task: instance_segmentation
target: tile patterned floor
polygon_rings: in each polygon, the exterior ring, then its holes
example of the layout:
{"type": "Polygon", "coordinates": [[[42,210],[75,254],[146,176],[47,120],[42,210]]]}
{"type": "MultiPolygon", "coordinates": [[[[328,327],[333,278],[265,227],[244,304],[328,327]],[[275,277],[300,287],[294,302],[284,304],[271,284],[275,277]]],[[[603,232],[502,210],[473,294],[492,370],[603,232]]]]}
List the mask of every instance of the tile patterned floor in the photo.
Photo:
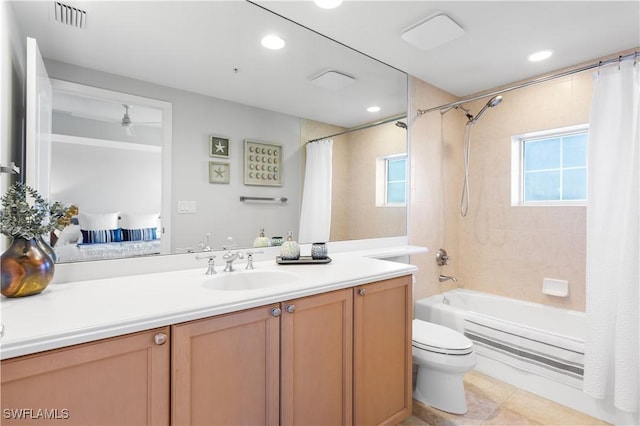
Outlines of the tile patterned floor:
{"type": "Polygon", "coordinates": [[[609,425],[604,422],[520,389],[477,372],[471,371],[465,377],[465,387],[469,412],[464,415],[455,415],[443,412],[414,400],[413,405],[413,415],[402,422],[397,426],[472,426],[507,425],[511,426],[522,425],[577,425],[581,426],[594,425],[609,425]]]}

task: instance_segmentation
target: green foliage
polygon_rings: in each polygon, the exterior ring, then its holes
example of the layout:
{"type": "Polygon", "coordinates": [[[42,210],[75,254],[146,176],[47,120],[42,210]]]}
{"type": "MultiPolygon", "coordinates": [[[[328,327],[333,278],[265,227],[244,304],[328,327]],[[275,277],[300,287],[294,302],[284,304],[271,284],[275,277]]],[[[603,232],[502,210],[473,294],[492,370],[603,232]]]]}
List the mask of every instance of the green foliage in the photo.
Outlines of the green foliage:
{"type": "Polygon", "coordinates": [[[0,233],[15,238],[33,239],[38,236],[44,235],[55,229],[60,230],[66,226],[72,214],[78,210],[74,205],[66,207],[60,202],[49,203],[34,189],[21,183],[15,183],[9,189],[5,195],[0,199],[2,207],[0,214],[0,233]]]}

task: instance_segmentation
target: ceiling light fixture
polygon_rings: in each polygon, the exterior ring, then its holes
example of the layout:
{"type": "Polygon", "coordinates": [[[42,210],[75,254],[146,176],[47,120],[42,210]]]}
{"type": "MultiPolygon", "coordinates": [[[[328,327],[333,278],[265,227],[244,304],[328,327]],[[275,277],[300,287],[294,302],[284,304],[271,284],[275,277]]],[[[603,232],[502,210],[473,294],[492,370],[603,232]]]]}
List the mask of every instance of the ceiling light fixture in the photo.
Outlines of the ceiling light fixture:
{"type": "Polygon", "coordinates": [[[541,61],[547,59],[551,56],[552,56],[553,52],[552,50],[542,50],[529,55],[528,60],[532,62],[536,62],[541,61]]]}
{"type": "Polygon", "coordinates": [[[325,9],[330,9],[337,8],[341,4],[343,0],[314,0],[315,4],[319,7],[325,9]]]}
{"type": "Polygon", "coordinates": [[[372,113],[377,112],[378,112],[382,109],[378,106],[371,106],[367,108],[367,111],[372,113]]]}
{"type": "Polygon", "coordinates": [[[451,42],[456,39],[462,37],[465,33],[464,29],[443,12],[429,17],[420,21],[402,32],[401,38],[408,43],[424,51],[431,50],[451,42]]]}
{"type": "Polygon", "coordinates": [[[261,43],[263,47],[273,50],[277,50],[281,49],[286,45],[285,41],[281,38],[275,35],[269,35],[262,38],[261,43]]]}
{"type": "Polygon", "coordinates": [[[339,90],[344,88],[350,85],[355,81],[354,77],[338,71],[333,70],[329,70],[324,72],[313,78],[312,77],[311,83],[317,86],[333,90],[339,90]]]}

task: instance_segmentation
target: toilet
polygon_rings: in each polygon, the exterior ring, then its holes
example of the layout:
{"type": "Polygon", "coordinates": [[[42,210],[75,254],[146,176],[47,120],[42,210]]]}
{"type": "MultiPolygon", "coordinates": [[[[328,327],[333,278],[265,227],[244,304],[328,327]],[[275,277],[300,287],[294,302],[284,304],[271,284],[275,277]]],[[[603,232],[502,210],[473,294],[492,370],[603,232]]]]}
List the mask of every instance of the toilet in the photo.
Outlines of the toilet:
{"type": "Polygon", "coordinates": [[[467,406],[464,389],[463,380],[464,374],[473,368],[476,364],[476,355],[473,349],[473,342],[462,334],[450,328],[414,318],[412,326],[413,335],[412,342],[412,349],[413,361],[418,367],[416,383],[413,398],[440,410],[456,414],[463,414],[467,412],[467,406]]]}

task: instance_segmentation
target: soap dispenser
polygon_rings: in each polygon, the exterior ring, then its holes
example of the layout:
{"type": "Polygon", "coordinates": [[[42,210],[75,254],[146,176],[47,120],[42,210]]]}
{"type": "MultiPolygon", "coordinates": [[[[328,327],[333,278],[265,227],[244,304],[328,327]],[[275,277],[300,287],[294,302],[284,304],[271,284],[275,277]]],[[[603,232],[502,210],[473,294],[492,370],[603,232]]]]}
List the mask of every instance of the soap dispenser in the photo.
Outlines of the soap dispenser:
{"type": "Polygon", "coordinates": [[[258,237],[256,237],[253,243],[253,247],[255,248],[262,247],[268,247],[270,244],[270,240],[266,237],[265,236],[264,232],[264,228],[260,230],[260,233],[258,237]]]}
{"type": "Polygon", "coordinates": [[[287,240],[281,245],[280,255],[281,253],[281,259],[286,260],[298,260],[300,257],[300,248],[296,241],[294,241],[292,235],[291,230],[288,234],[287,240]]]}

